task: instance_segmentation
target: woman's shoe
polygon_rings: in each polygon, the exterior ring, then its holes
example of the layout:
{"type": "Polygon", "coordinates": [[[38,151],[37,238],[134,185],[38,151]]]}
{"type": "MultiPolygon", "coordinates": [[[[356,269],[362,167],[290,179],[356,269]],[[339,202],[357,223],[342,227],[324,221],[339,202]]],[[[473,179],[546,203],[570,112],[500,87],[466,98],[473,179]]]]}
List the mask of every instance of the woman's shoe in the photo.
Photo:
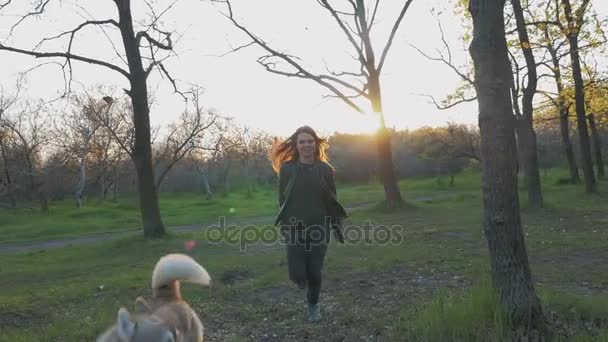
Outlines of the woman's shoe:
{"type": "Polygon", "coordinates": [[[308,304],[308,311],[307,320],[309,323],[313,323],[318,322],[322,319],[320,312],[320,306],[317,302],[317,304],[308,304]]]}

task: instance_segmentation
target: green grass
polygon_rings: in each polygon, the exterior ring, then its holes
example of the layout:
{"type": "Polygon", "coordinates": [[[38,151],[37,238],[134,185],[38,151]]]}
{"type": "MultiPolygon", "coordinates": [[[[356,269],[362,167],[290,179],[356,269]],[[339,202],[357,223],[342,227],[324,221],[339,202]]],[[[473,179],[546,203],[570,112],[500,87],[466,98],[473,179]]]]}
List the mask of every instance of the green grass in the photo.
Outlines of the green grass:
{"type": "Polygon", "coordinates": [[[436,297],[419,305],[416,309],[402,314],[394,323],[392,334],[395,340],[402,339],[421,341],[509,341],[513,340],[509,335],[509,321],[507,316],[501,308],[498,295],[493,290],[487,281],[483,281],[478,285],[463,294],[441,293],[436,297]]]}
{"type": "MultiPolygon", "coordinates": [[[[209,243],[203,233],[173,234],[161,240],[144,240],[139,234],[97,244],[12,255],[0,255],[0,341],[76,341],[91,340],[113,321],[119,306],[131,307],[136,296],[147,294],[152,267],[159,257],[170,252],[185,252],[184,241],[197,240],[197,247],[189,252],[207,268],[213,279],[213,286],[207,290],[184,284],[184,296],[200,314],[210,336],[220,330],[231,332],[217,341],[263,340],[263,334],[277,333],[281,340],[310,340],[315,334],[348,341],[379,332],[387,341],[498,340],[508,335],[506,322],[487,283],[477,279],[489,279],[488,253],[480,222],[482,212],[478,173],[469,172],[457,176],[455,187],[438,185],[435,179],[409,179],[399,183],[408,206],[392,211],[373,209],[354,211],[347,223],[356,224],[367,222],[401,227],[401,240],[395,244],[331,245],[327,257],[322,301],[327,302],[328,319],[337,323],[311,327],[300,322],[301,308],[295,303],[303,297],[287,280],[284,249],[256,245],[243,252],[235,245],[209,243]],[[234,284],[222,284],[222,277],[237,274],[234,284]],[[286,336],[292,331],[297,337],[286,336]]],[[[601,341],[608,336],[608,296],[593,287],[608,284],[607,257],[608,218],[607,183],[600,182],[600,195],[586,196],[582,185],[555,185],[564,171],[550,171],[543,181],[547,209],[527,209],[524,191],[522,195],[522,216],[533,276],[539,294],[551,317],[558,317],[558,337],[565,341],[601,341]]],[[[276,209],[275,189],[257,191],[251,204],[237,193],[205,207],[205,199],[193,194],[165,195],[161,200],[167,224],[202,223],[207,215],[215,215],[226,207],[236,207],[235,215],[260,216],[259,210],[271,216],[276,209]]],[[[346,204],[381,201],[382,193],[379,185],[338,186],[339,196],[346,204]]],[[[136,215],[136,210],[124,199],[117,203],[107,203],[83,209],[106,213],[105,220],[111,221],[119,211],[136,215]]],[[[57,225],[79,211],[66,205],[53,208],[47,222],[57,225]]],[[[27,229],[37,229],[43,237],[45,230],[28,222],[26,213],[19,213],[13,219],[27,229]]],[[[98,220],[84,216],[71,219],[83,225],[98,220]]],[[[0,231],[9,226],[2,221],[0,231]]],[[[42,219],[31,215],[34,222],[42,219]]]]}
{"type": "MultiPolygon", "coordinates": [[[[82,208],[76,208],[72,200],[51,202],[49,214],[41,213],[36,206],[17,209],[0,209],[0,242],[15,242],[67,237],[103,232],[141,229],[141,223],[138,200],[135,195],[121,197],[116,201],[99,201],[92,199],[82,208]]],[[[161,215],[165,224],[169,226],[212,223],[220,216],[240,218],[259,216],[271,216],[276,214],[277,202],[277,191],[274,187],[260,186],[249,197],[244,189],[233,192],[225,196],[219,195],[211,200],[206,200],[203,194],[186,193],[176,194],[161,194],[160,199],[161,215]]],[[[344,205],[351,205],[380,201],[383,197],[383,188],[378,184],[338,186],[339,196],[344,205]]],[[[435,193],[450,192],[454,188],[438,187],[434,179],[403,180],[400,185],[407,200],[426,195],[430,189],[435,193]]],[[[470,179],[476,177],[473,173],[461,176],[463,181],[471,185],[470,179]]]]}

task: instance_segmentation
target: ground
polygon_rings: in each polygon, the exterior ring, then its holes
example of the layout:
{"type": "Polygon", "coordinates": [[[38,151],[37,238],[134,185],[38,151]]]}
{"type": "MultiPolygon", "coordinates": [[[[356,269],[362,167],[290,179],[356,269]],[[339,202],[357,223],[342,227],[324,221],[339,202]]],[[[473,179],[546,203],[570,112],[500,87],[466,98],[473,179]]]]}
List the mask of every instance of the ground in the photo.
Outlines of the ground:
{"type": "MultiPolygon", "coordinates": [[[[405,180],[399,184],[407,204],[395,211],[387,211],[374,204],[381,198],[381,189],[378,185],[339,186],[338,191],[352,211],[347,224],[400,225],[403,239],[395,244],[363,243],[331,244],[327,258],[321,301],[324,320],[318,325],[304,323],[305,293],[287,281],[284,246],[258,242],[241,249],[237,244],[211,244],[204,230],[177,229],[164,240],[145,240],[138,234],[115,235],[110,240],[47,250],[33,250],[0,254],[0,277],[3,289],[0,293],[0,341],[74,341],[91,340],[113,322],[120,306],[131,308],[137,295],[147,295],[152,267],[158,258],[168,252],[187,252],[206,267],[214,281],[209,289],[184,284],[184,296],[201,316],[205,326],[205,341],[309,341],[498,340],[501,328],[490,299],[487,245],[481,229],[481,199],[478,174],[472,172],[457,176],[454,188],[438,186],[434,179],[405,180]],[[185,241],[197,242],[192,250],[185,249],[185,241]]],[[[547,206],[542,209],[527,209],[523,190],[522,211],[526,240],[536,289],[558,340],[608,340],[608,267],[604,261],[608,255],[608,203],[606,195],[584,195],[582,185],[555,185],[562,171],[548,172],[543,182],[547,206]]],[[[274,189],[255,192],[253,200],[224,198],[209,206],[224,207],[226,203],[244,212],[240,220],[247,222],[246,216],[256,216],[259,225],[268,224],[276,202],[274,189]]],[[[3,235],[4,249],[19,240],[21,244],[31,232],[19,232],[19,238],[3,235]]],[[[25,229],[32,225],[27,216],[11,213],[11,219],[25,229]]],[[[69,216],[78,210],[61,207],[58,203],[57,215],[69,216]]],[[[205,222],[198,218],[189,222],[173,220],[192,228],[205,222]]],[[[50,237],[65,238],[64,234],[42,235],[40,241],[50,237]]],[[[183,202],[196,203],[189,195],[184,195],[183,202]]],[[[10,232],[11,228],[0,223],[0,231],[10,232]]],[[[70,228],[68,236],[77,236],[79,231],[70,228]]],[[[607,192],[606,182],[600,182],[600,189],[607,192]]],[[[90,226],[80,233],[96,232],[90,226]]],[[[112,231],[125,231],[116,224],[112,231]]],[[[44,232],[43,227],[34,227],[33,231],[44,232]]],[[[176,194],[170,201],[180,201],[176,194]]],[[[200,214],[188,213],[190,219],[200,214]]],[[[104,218],[113,216],[102,211],[104,218]]],[[[198,206],[183,205],[192,210],[198,206]]],[[[168,207],[180,207],[171,202],[168,207]]],[[[79,222],[69,222],[75,228],[79,222]]]]}

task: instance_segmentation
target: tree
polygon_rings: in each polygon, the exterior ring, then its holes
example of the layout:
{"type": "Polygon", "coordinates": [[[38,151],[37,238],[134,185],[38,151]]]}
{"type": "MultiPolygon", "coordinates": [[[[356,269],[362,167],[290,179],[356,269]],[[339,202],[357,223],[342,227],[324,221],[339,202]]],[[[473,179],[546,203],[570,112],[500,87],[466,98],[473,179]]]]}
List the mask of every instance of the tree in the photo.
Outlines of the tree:
{"type": "Polygon", "coordinates": [[[0,190],[0,195],[6,194],[9,200],[11,208],[15,208],[17,204],[16,199],[14,186],[9,166],[8,145],[11,133],[8,128],[1,125],[3,117],[3,114],[10,110],[13,105],[18,102],[23,84],[23,77],[20,77],[17,82],[14,88],[14,92],[10,94],[5,93],[4,87],[0,86],[0,156],[3,167],[2,168],[2,173],[0,185],[3,187],[0,190]]]}
{"type": "MultiPolygon", "coordinates": [[[[517,41],[525,60],[526,77],[519,77],[522,70],[518,65],[513,54],[513,74],[511,80],[512,99],[515,110],[514,114],[517,122],[516,129],[519,154],[523,163],[526,177],[529,204],[534,207],[543,207],[543,201],[538,162],[537,141],[533,125],[533,101],[537,86],[538,79],[535,60],[527,30],[527,25],[521,4],[518,0],[512,0],[513,15],[516,19],[515,28],[512,33],[518,33],[517,41]],[[518,105],[520,96],[522,100],[522,106],[518,105]]],[[[414,46],[419,53],[428,59],[439,62],[447,66],[462,79],[462,83],[455,91],[440,102],[431,95],[422,95],[431,99],[432,103],[440,110],[445,110],[467,102],[476,101],[477,97],[472,93],[475,86],[471,70],[468,65],[462,66],[457,65],[452,59],[452,51],[445,37],[444,30],[438,17],[433,14],[436,18],[441,35],[442,49],[437,49],[436,55],[431,55],[414,46]]],[[[466,41],[471,37],[465,34],[462,38],[466,41]]],[[[466,3],[462,1],[457,6],[462,6],[466,3]]],[[[470,26],[464,29],[470,32],[470,26]]]]}
{"type": "MultiPolygon", "coordinates": [[[[606,102],[606,95],[608,92],[606,86],[606,80],[602,80],[598,70],[598,64],[596,60],[593,61],[596,63],[585,63],[585,55],[582,60],[587,78],[584,89],[585,93],[586,106],[586,113],[588,113],[588,120],[591,136],[598,178],[603,179],[605,176],[604,164],[602,154],[602,147],[601,138],[597,127],[595,115],[605,113],[608,109],[606,102]]],[[[590,54],[583,54],[588,56],[590,54]]]]}
{"type": "MultiPolygon", "coordinates": [[[[12,109],[10,112],[4,112],[2,120],[0,122],[0,130],[5,131],[5,137],[9,136],[6,132],[10,133],[10,138],[2,144],[12,144],[12,150],[16,151],[18,155],[25,167],[22,171],[27,181],[27,186],[26,199],[33,200],[32,196],[36,196],[39,202],[41,211],[48,212],[48,199],[44,187],[41,169],[42,169],[41,152],[43,148],[48,142],[48,117],[42,110],[44,106],[40,103],[33,103],[30,101],[24,101],[19,108],[12,109]]],[[[4,152],[6,152],[6,146],[4,146],[4,152]]]]}
{"type": "MultiPolygon", "coordinates": [[[[125,77],[131,87],[125,93],[130,97],[134,115],[134,147],[130,156],[134,163],[137,172],[139,201],[145,237],[160,237],[165,235],[165,228],[160,215],[158,196],[152,164],[151,140],[147,80],[153,70],[157,69],[171,81],[177,92],[175,81],[168,72],[163,63],[173,49],[172,34],[159,28],[159,17],[148,3],[149,9],[153,12],[151,20],[142,30],[136,32],[132,15],[130,0],[113,0],[119,19],[86,20],[72,30],[66,31],[52,37],[43,38],[33,49],[23,49],[0,44],[0,50],[40,58],[64,59],[63,67],[69,69],[67,92],[71,83],[72,63],[76,61],[96,65],[115,72],[125,77]],[[119,59],[126,67],[72,52],[76,36],[84,28],[95,27],[103,30],[108,27],[119,31],[125,57],[117,52],[119,59]],[[39,49],[47,42],[65,38],[69,38],[66,50],[61,52],[43,52],[39,49]],[[164,51],[166,56],[160,55],[164,51]]],[[[33,3],[34,9],[23,16],[12,28],[30,17],[42,14],[51,0],[38,0],[33,3]]],[[[12,0],[3,2],[0,10],[10,5],[12,0]]]]}
{"type": "Polygon", "coordinates": [[[477,134],[474,130],[464,125],[459,125],[449,121],[445,127],[424,127],[412,132],[413,140],[410,144],[422,159],[431,161],[434,165],[439,184],[441,175],[447,174],[450,178],[449,186],[454,186],[454,182],[455,174],[463,169],[469,160],[479,160],[478,153],[478,148],[479,144],[477,134]]]}
{"type": "MultiPolygon", "coordinates": [[[[526,178],[529,205],[533,207],[543,207],[543,200],[538,162],[537,141],[533,125],[533,102],[537,89],[538,77],[537,72],[537,68],[531,42],[529,38],[526,21],[520,0],[510,0],[516,23],[516,29],[521,49],[524,56],[527,74],[522,80],[522,84],[521,89],[523,94],[522,101],[521,112],[518,110],[519,106],[514,106],[516,115],[516,124],[517,140],[520,156],[523,162],[526,178]],[[523,84],[525,78],[527,84],[523,84]]],[[[516,92],[513,97],[513,101],[517,102],[518,97],[516,92]]],[[[514,89],[519,89],[519,85],[514,85],[514,89]]]]}
{"type": "Polygon", "coordinates": [[[243,47],[254,45],[261,47],[267,54],[258,58],[258,62],[268,71],[279,75],[311,80],[330,91],[332,97],[337,97],[360,114],[365,112],[362,106],[354,102],[355,98],[363,97],[367,100],[374,114],[378,116],[380,127],[377,133],[376,140],[380,166],[380,177],[384,186],[386,205],[390,208],[396,207],[402,200],[395,173],[390,140],[390,133],[385,124],[382,103],[382,97],[380,77],[394,38],[413,0],[405,0],[393,24],[387,41],[380,53],[374,48],[374,40],[371,33],[376,21],[380,0],[372,1],[371,7],[363,0],[352,0],[344,1],[344,5],[348,9],[342,9],[335,6],[327,0],[317,0],[318,4],[331,16],[345,36],[354,52],[355,59],[359,65],[359,71],[328,72],[330,74],[315,73],[306,68],[299,58],[280,52],[236,20],[230,0],[214,0],[215,2],[224,3],[229,11],[226,15],[233,25],[248,36],[251,42],[235,49],[235,51],[243,47]],[[281,68],[279,62],[284,62],[288,68],[281,68]]]}
{"type": "Polygon", "coordinates": [[[155,169],[159,169],[164,161],[165,164],[156,180],[156,187],[158,188],[173,166],[192,151],[196,149],[214,151],[216,144],[213,137],[217,137],[218,126],[217,122],[220,117],[212,110],[204,109],[201,103],[202,90],[199,88],[194,88],[188,93],[192,101],[192,108],[186,108],[177,121],[169,125],[169,131],[164,140],[163,146],[158,155],[154,164],[155,169]],[[210,139],[204,139],[208,136],[210,139]]]}
{"type": "Polygon", "coordinates": [[[481,154],[483,201],[483,226],[489,249],[492,281],[494,286],[498,291],[503,305],[515,326],[545,330],[545,320],[540,301],[535,292],[530,270],[522,227],[519,206],[517,170],[517,156],[515,136],[515,121],[510,94],[511,79],[512,75],[505,36],[504,15],[505,0],[470,0],[469,9],[473,22],[473,37],[469,50],[474,63],[475,87],[477,94],[479,110],[479,123],[481,142],[481,154]]]}
{"type": "Polygon", "coordinates": [[[256,130],[246,126],[233,125],[231,133],[224,138],[230,141],[235,150],[237,157],[241,163],[247,190],[247,196],[252,198],[252,183],[255,178],[253,173],[257,170],[261,163],[267,164],[266,162],[269,151],[273,141],[271,136],[265,132],[260,130],[256,130]]]}
{"type": "Polygon", "coordinates": [[[566,22],[565,26],[561,21],[560,8],[559,4],[556,4],[555,15],[556,19],[556,23],[569,42],[569,50],[572,68],[572,75],[574,80],[575,94],[575,102],[577,121],[577,125],[581,155],[581,161],[585,184],[586,193],[592,193],[596,191],[596,184],[591,154],[585,107],[585,102],[584,85],[581,68],[579,48],[579,34],[584,23],[587,10],[590,0],[582,0],[578,8],[572,10],[571,0],[561,0],[563,7],[566,22]]]}
{"type": "MultiPolygon", "coordinates": [[[[570,181],[573,183],[580,183],[580,177],[570,137],[569,122],[568,118],[570,113],[568,101],[564,92],[564,81],[562,75],[559,50],[566,42],[565,40],[560,43],[550,32],[550,26],[546,24],[538,24],[542,31],[544,38],[544,46],[549,54],[551,61],[548,67],[555,81],[557,95],[553,98],[548,96],[558,110],[560,122],[560,129],[564,151],[568,163],[570,175],[570,181]]],[[[547,20],[551,17],[547,9],[546,14],[547,20]]]]}
{"type": "Polygon", "coordinates": [[[70,156],[78,161],[78,179],[74,195],[77,207],[80,208],[84,205],[84,194],[87,177],[86,167],[87,159],[93,147],[95,138],[101,125],[98,119],[101,112],[110,111],[113,101],[96,100],[90,97],[80,96],[72,96],[71,101],[74,107],[71,113],[66,113],[60,116],[62,122],[60,127],[56,127],[54,141],[61,145],[62,149],[70,156]]]}

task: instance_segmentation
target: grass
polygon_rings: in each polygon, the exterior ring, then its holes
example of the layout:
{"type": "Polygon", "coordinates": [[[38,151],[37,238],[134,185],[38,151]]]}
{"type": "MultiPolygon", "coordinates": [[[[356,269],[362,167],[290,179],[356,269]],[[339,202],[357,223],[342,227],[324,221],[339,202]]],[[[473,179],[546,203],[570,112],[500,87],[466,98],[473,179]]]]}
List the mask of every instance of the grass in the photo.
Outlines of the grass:
{"type": "MultiPolygon", "coordinates": [[[[148,286],[152,267],[159,257],[170,252],[188,252],[207,268],[213,279],[213,286],[207,290],[184,284],[184,296],[201,316],[210,341],[281,340],[354,340],[425,341],[495,341],[508,336],[506,321],[487,282],[489,275],[488,253],[480,222],[482,212],[478,173],[457,175],[455,187],[439,186],[434,179],[413,179],[402,181],[400,186],[409,206],[390,211],[373,208],[354,212],[347,223],[360,225],[366,222],[399,228],[400,238],[393,244],[365,243],[340,245],[332,243],[327,256],[322,301],[326,322],[312,327],[301,322],[304,295],[287,281],[284,250],[281,246],[254,244],[243,251],[233,244],[211,244],[202,233],[174,234],[159,240],[147,240],[135,235],[92,245],[0,256],[0,341],[73,341],[91,340],[113,322],[119,306],[131,307],[136,296],[149,294],[148,286]],[[184,249],[185,240],[195,240],[198,246],[189,252],[184,249]]],[[[604,292],[608,283],[608,269],[605,263],[608,232],[608,203],[604,194],[584,196],[582,185],[555,185],[564,172],[551,171],[543,180],[546,209],[528,209],[522,192],[522,217],[535,285],[560,340],[600,341],[608,336],[608,297],[604,292]]],[[[227,206],[234,206],[244,216],[261,216],[257,209],[271,215],[276,208],[275,190],[256,191],[254,203],[248,203],[237,193],[208,206],[200,205],[206,201],[193,194],[165,196],[161,199],[167,224],[187,224],[203,221],[207,215],[215,215],[227,206]]],[[[379,185],[338,186],[339,196],[347,204],[381,201],[382,193],[379,185]]],[[[53,208],[47,222],[57,225],[78,211],[65,205],[53,208]]],[[[137,214],[133,209],[117,209],[128,202],[124,199],[114,204],[101,204],[98,212],[137,214]]],[[[22,212],[12,219],[24,229],[37,229],[22,212]]],[[[75,226],[98,221],[85,215],[71,220],[75,226]]],[[[9,234],[8,225],[2,221],[0,231],[9,234]]],[[[600,190],[607,191],[606,182],[600,182],[600,190]]],[[[3,239],[10,240],[15,236],[3,235],[3,239]]],[[[47,233],[38,227],[41,236],[47,233]]]]}
{"type": "Polygon", "coordinates": [[[507,316],[501,308],[498,296],[489,284],[486,279],[474,288],[467,291],[463,294],[458,295],[443,292],[436,297],[419,305],[416,309],[402,314],[394,323],[391,333],[395,340],[402,339],[421,341],[509,341],[513,340],[509,335],[509,321],[507,316]]]}
{"type": "MultiPolygon", "coordinates": [[[[141,229],[141,225],[138,198],[133,195],[126,195],[115,201],[103,201],[89,200],[83,208],[76,208],[74,202],[70,200],[50,202],[49,214],[41,213],[37,207],[26,207],[15,209],[0,208],[0,243],[39,240],[84,235],[94,233],[127,231],[141,229]]],[[[237,190],[225,196],[219,195],[210,200],[205,199],[204,194],[189,193],[161,194],[160,199],[161,215],[166,225],[171,226],[213,223],[221,216],[236,218],[259,216],[273,216],[276,212],[277,202],[276,187],[260,186],[248,197],[246,190],[237,190]]],[[[338,186],[339,196],[344,205],[351,205],[380,201],[383,197],[382,187],[377,184],[354,185],[338,186]]],[[[406,195],[414,199],[418,197],[423,198],[430,188],[439,193],[447,193],[453,190],[448,187],[438,187],[434,179],[403,180],[400,185],[406,195]]],[[[462,181],[468,183],[473,174],[464,174],[462,181]]]]}

